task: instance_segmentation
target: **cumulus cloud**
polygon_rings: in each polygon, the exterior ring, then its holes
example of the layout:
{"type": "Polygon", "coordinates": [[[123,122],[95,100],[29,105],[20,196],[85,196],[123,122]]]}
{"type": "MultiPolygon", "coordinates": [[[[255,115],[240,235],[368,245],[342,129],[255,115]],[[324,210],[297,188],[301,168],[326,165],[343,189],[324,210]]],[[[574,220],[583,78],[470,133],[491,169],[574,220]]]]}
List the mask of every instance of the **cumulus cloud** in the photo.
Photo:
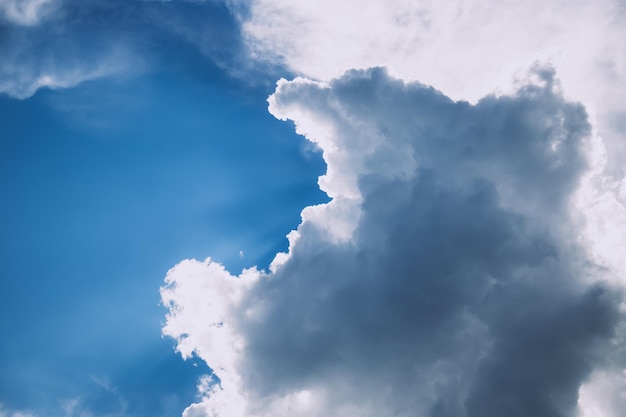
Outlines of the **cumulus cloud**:
{"type": "Polygon", "coordinates": [[[626,136],[626,67],[626,8],[621,0],[578,1],[534,0],[524,2],[480,0],[463,1],[397,0],[392,8],[384,0],[369,0],[360,2],[323,0],[313,3],[302,0],[255,0],[247,14],[241,16],[243,30],[252,55],[258,59],[284,63],[295,71],[313,79],[326,80],[337,76],[347,69],[381,65],[390,68],[393,74],[406,80],[418,80],[435,86],[453,99],[473,102],[492,92],[511,93],[511,79],[523,84],[526,69],[537,61],[548,62],[555,67],[567,98],[584,103],[599,139],[594,152],[605,155],[594,160],[593,175],[588,175],[580,203],[587,215],[587,229],[584,233],[595,246],[598,257],[613,264],[620,263],[626,232],[626,136]]]}
{"type": "Polygon", "coordinates": [[[594,261],[579,230],[584,218],[576,202],[592,161],[587,155],[595,140],[584,106],[564,99],[552,68],[539,66],[512,94],[486,96],[474,104],[454,100],[424,84],[396,79],[380,68],[352,71],[326,82],[305,79],[281,80],[269,101],[271,113],[280,120],[293,120],[297,131],[320,148],[328,169],[318,183],[333,201],[303,209],[301,226],[289,235],[289,253],[277,255],[269,272],[250,269],[235,277],[214,261],[186,260],[169,271],[161,296],[169,311],[163,333],[176,339],[182,356],[198,355],[216,372],[198,385],[202,400],[184,410],[184,417],[377,416],[481,417],[520,416],[573,416],[590,410],[593,402],[586,400],[597,387],[623,368],[618,353],[622,347],[620,293],[610,282],[615,271],[594,261]]]}

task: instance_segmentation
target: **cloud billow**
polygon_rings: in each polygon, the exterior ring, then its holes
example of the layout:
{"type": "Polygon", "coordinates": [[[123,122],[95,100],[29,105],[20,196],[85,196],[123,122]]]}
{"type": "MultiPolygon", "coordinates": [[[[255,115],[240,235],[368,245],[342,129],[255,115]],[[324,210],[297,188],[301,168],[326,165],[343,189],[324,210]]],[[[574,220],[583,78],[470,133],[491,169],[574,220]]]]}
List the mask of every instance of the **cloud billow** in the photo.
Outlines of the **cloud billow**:
{"type": "Polygon", "coordinates": [[[295,121],[297,131],[319,146],[329,169],[319,185],[333,199],[330,203],[305,208],[299,229],[291,234],[289,254],[278,254],[269,272],[250,270],[235,278],[213,261],[185,261],[170,270],[161,294],[170,311],[163,333],[177,339],[182,355],[200,355],[221,379],[221,386],[204,379],[200,387],[203,400],[185,410],[184,416],[429,416],[433,417],[574,416],[577,410],[580,386],[613,355],[616,327],[620,321],[619,294],[603,282],[603,270],[592,263],[577,238],[578,226],[571,200],[587,167],[585,150],[592,133],[583,106],[563,99],[552,69],[535,68],[534,78],[511,96],[488,96],[474,104],[453,101],[435,89],[416,82],[407,83],[389,76],[384,69],[353,70],[325,84],[304,79],[281,81],[270,100],[270,112],[279,119],[295,121]]]}

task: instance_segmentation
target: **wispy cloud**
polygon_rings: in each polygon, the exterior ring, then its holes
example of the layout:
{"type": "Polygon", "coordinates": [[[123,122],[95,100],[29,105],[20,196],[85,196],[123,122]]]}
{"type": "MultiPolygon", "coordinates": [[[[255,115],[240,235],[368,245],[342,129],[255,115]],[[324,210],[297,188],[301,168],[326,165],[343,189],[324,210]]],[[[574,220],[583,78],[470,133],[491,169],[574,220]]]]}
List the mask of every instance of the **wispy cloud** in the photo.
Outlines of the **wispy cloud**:
{"type": "Polygon", "coordinates": [[[102,57],[98,57],[96,62],[86,62],[76,61],[70,64],[60,56],[37,57],[31,60],[22,60],[18,57],[14,60],[3,61],[0,65],[0,91],[15,98],[22,99],[28,98],[41,88],[59,89],[73,87],[83,82],[100,78],[132,72],[133,65],[129,65],[133,60],[130,54],[124,51],[112,52],[102,57]]]}
{"type": "Polygon", "coordinates": [[[86,81],[109,76],[135,72],[140,69],[143,60],[132,53],[132,43],[118,37],[101,36],[97,27],[86,28],[84,18],[74,14],[70,6],[50,1],[36,1],[16,2],[9,1],[2,3],[6,16],[15,15],[13,20],[24,25],[4,25],[4,41],[0,47],[3,58],[0,64],[0,92],[19,99],[28,98],[41,88],[59,89],[72,87],[86,81]]]}
{"type": "Polygon", "coordinates": [[[260,73],[254,68],[257,64],[244,54],[243,39],[236,20],[225,2],[202,2],[192,1],[162,2],[93,0],[82,2],[65,2],[58,0],[35,0],[23,1],[3,0],[0,4],[0,13],[5,19],[0,22],[4,37],[0,50],[3,59],[0,65],[0,92],[19,99],[28,98],[41,88],[59,89],[73,87],[89,80],[114,76],[129,76],[160,69],[180,60],[182,64],[195,53],[230,76],[246,79],[249,72],[260,73]]]}
{"type": "Polygon", "coordinates": [[[30,26],[38,24],[40,20],[53,10],[58,0],[0,0],[0,15],[10,22],[19,25],[30,26]]]}
{"type": "MultiPolygon", "coordinates": [[[[79,398],[69,400],[61,401],[61,413],[54,412],[54,417],[94,417],[94,414],[81,408],[79,398]]],[[[2,407],[0,403],[0,417],[48,417],[53,413],[46,413],[42,415],[36,412],[25,410],[9,410],[2,407]]],[[[123,417],[121,415],[114,417],[123,417]]]]}

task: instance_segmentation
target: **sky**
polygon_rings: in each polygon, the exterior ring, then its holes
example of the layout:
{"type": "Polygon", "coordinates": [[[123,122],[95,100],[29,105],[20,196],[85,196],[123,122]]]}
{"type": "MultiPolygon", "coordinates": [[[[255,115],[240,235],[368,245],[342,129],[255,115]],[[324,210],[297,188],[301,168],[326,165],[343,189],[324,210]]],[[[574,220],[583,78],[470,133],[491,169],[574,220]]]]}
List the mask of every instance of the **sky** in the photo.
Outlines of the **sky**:
{"type": "Polygon", "coordinates": [[[0,239],[2,311],[0,315],[0,417],[502,417],[619,417],[626,403],[626,100],[626,3],[622,0],[531,1],[338,0],[0,0],[0,239]]]}

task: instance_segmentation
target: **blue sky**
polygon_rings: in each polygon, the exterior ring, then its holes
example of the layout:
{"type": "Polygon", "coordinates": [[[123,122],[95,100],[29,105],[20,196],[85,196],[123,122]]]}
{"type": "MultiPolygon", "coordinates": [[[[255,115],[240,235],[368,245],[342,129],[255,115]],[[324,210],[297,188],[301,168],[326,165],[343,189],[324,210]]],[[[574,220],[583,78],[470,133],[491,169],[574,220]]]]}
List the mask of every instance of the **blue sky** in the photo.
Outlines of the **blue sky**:
{"type": "MultiPolygon", "coordinates": [[[[3,295],[0,401],[8,409],[32,410],[47,415],[58,415],[62,402],[79,397],[85,408],[102,416],[127,410],[128,415],[175,416],[195,397],[196,378],[206,370],[202,362],[186,363],[173,354],[173,341],[159,336],[164,317],[158,290],[166,271],[182,258],[212,256],[236,271],[254,265],[267,266],[277,251],[287,249],[286,233],[298,225],[301,207],[325,200],[314,181],[323,171],[322,159],[287,125],[271,117],[265,102],[273,81],[257,78],[253,84],[232,76],[196,46],[177,36],[166,35],[136,17],[136,9],[145,9],[146,14],[170,7],[184,20],[195,19],[207,30],[227,39],[236,24],[221,6],[199,5],[181,6],[86,2],[77,6],[86,15],[51,41],[45,35],[61,24],[57,21],[42,29],[16,28],[5,22],[5,31],[16,32],[5,42],[4,51],[24,32],[36,44],[29,53],[40,54],[39,47],[55,55],[68,42],[82,51],[97,41],[109,42],[111,36],[122,36],[141,44],[140,57],[155,66],[133,73],[87,81],[71,88],[54,90],[44,88],[24,100],[1,95],[0,189],[3,196],[1,224],[3,270],[0,291],[3,295]]],[[[230,54],[238,52],[218,39],[210,41],[230,54]]]]}
{"type": "Polygon", "coordinates": [[[626,88],[626,3],[616,0],[575,3],[557,0],[506,4],[484,0],[439,2],[399,0],[392,9],[385,1],[237,0],[0,0],[0,246],[2,311],[0,315],[0,417],[317,417],[338,414],[350,417],[485,417],[516,416],[619,417],[626,396],[623,294],[626,287],[626,207],[625,152],[626,88]]]}
{"type": "MultiPolygon", "coordinates": [[[[3,364],[2,387],[5,403],[22,407],[36,403],[43,390],[45,400],[78,395],[91,376],[111,380],[110,384],[124,384],[128,367],[155,368],[140,384],[149,396],[160,396],[159,385],[170,379],[172,372],[198,373],[171,354],[172,342],[159,337],[163,311],[159,306],[158,287],[165,272],[179,260],[187,256],[203,258],[209,253],[235,270],[255,264],[267,265],[276,251],[286,249],[285,234],[299,222],[299,207],[322,200],[314,179],[323,167],[315,154],[305,151],[301,139],[266,113],[264,105],[239,104],[237,93],[215,84],[174,72],[121,81],[92,81],[69,91],[43,91],[23,102],[3,97],[2,110],[8,123],[3,125],[2,190],[5,201],[2,220],[3,293],[7,300],[3,330],[12,335],[10,344],[3,345],[3,364]],[[240,148],[254,149],[253,153],[240,155],[240,148]],[[138,110],[127,109],[127,102],[134,102],[138,110]],[[88,114],[80,114],[86,101],[88,114]],[[244,114],[248,123],[237,123],[244,114]]],[[[180,394],[193,395],[195,382],[192,376],[180,394]]]]}

